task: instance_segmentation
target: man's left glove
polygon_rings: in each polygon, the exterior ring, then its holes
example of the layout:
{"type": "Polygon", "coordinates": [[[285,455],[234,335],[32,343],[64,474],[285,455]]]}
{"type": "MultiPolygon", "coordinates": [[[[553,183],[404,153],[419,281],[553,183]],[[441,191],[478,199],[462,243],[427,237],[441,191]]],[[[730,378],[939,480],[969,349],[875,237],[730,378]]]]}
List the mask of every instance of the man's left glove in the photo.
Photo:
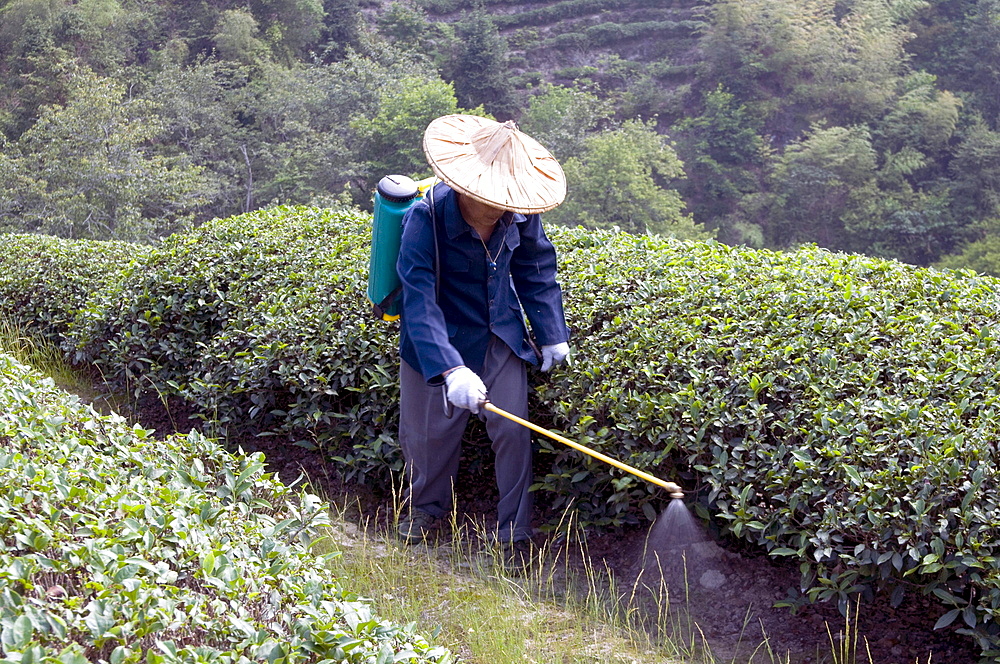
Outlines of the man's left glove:
{"type": "Polygon", "coordinates": [[[555,365],[562,363],[568,356],[570,349],[568,343],[564,342],[558,344],[541,346],[542,358],[541,371],[549,371],[555,365]]]}

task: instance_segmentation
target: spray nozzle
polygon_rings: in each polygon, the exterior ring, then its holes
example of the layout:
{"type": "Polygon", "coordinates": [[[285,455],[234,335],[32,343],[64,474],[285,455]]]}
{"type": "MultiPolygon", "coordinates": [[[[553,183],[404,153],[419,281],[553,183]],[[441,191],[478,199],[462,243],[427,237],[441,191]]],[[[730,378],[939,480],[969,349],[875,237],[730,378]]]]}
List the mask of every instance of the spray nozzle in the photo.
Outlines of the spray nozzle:
{"type": "Polygon", "coordinates": [[[673,482],[666,482],[663,487],[667,489],[671,498],[683,498],[684,496],[683,491],[679,485],[673,482]]]}

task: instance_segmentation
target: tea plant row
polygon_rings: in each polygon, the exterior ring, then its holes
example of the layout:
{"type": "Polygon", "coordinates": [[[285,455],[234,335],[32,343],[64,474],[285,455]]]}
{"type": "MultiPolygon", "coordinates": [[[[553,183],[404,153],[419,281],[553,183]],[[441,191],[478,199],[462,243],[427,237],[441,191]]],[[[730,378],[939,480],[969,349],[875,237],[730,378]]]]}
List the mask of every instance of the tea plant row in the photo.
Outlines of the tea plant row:
{"type": "Polygon", "coordinates": [[[0,647],[7,661],[71,664],[94,662],[165,664],[175,662],[451,662],[453,656],[407,628],[382,621],[340,581],[324,571],[324,557],[311,550],[310,541],[327,525],[328,507],[313,495],[286,487],[265,472],[262,455],[231,455],[197,432],[157,439],[144,429],[130,427],[121,417],[101,415],[0,352],[0,539],[0,647]]]}
{"type": "MultiPolygon", "coordinates": [[[[940,625],[975,637],[987,658],[1000,646],[1000,573],[996,537],[1000,374],[994,359],[1000,349],[998,281],[969,273],[943,272],[809,247],[782,253],[608,232],[552,228],[575,348],[573,364],[548,374],[533,372],[532,419],[615,458],[686,487],[692,504],[726,537],[737,538],[801,565],[802,587],[788,604],[886,593],[898,604],[913,592],[940,600],[940,625]]],[[[219,435],[276,435],[289,443],[319,448],[337,461],[346,478],[385,484],[402,469],[397,440],[396,329],[372,318],[365,297],[370,216],[303,207],[273,209],[213,222],[136,254],[129,267],[112,258],[93,293],[62,286],[67,311],[51,320],[72,320],[63,338],[69,353],[96,366],[118,388],[182,403],[219,435]]],[[[537,503],[554,524],[567,508],[587,527],[609,527],[656,517],[668,499],[658,488],[541,438],[536,480],[537,503]]],[[[0,282],[0,304],[18,293],[55,294],[43,274],[34,292],[22,276],[0,282]]],[[[72,262],[75,249],[59,245],[46,260],[72,262]]],[[[27,273],[15,251],[0,275],[27,273]]],[[[10,246],[39,241],[11,235],[10,246]]],[[[19,299],[17,309],[41,311],[19,299]]]]}

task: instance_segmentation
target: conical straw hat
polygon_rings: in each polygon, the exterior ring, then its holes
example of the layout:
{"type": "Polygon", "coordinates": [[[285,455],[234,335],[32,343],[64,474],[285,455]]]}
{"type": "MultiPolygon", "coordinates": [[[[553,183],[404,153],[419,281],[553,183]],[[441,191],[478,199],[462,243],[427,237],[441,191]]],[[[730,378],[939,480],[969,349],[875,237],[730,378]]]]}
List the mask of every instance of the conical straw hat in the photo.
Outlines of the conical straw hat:
{"type": "Polygon", "coordinates": [[[440,117],[431,122],[424,133],[423,146],[425,155],[435,174],[454,189],[479,201],[498,208],[526,214],[544,212],[562,204],[566,194],[565,176],[557,160],[539,143],[519,130],[512,121],[502,123],[476,116],[455,114],[440,117]]]}

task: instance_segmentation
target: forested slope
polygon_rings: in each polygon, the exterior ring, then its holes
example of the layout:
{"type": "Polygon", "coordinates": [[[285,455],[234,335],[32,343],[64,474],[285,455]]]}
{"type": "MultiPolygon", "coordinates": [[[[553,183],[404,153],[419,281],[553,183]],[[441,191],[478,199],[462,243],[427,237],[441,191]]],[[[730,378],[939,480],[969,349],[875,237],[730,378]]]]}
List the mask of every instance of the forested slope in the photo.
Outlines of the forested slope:
{"type": "Polygon", "coordinates": [[[565,163],[570,187],[568,202],[548,217],[556,224],[716,238],[726,243],[781,249],[809,244],[929,265],[941,260],[994,273],[1000,204],[1000,131],[995,91],[1000,78],[1000,2],[892,0],[738,1],[564,0],[532,3],[460,0],[312,0],[238,3],[222,0],[192,8],[172,0],[0,1],[0,229],[93,238],[153,241],[179,229],[277,203],[368,206],[376,179],[391,171],[420,176],[428,174],[419,146],[422,130],[433,116],[465,111],[515,119],[565,163]]]}

